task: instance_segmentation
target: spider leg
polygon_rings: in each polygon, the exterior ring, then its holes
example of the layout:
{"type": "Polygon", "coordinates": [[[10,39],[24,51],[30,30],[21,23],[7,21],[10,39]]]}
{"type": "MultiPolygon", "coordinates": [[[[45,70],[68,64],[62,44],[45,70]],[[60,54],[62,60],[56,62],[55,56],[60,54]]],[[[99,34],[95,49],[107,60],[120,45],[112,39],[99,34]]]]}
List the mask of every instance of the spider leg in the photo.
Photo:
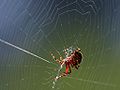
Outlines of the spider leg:
{"type": "Polygon", "coordinates": [[[68,52],[68,48],[65,48],[64,51],[65,56],[68,57],[69,52],[68,54],[67,50],[68,52]]]}
{"type": "Polygon", "coordinates": [[[61,62],[63,59],[63,57],[61,55],[60,58],[61,62]]]}
{"type": "Polygon", "coordinates": [[[58,79],[62,77],[64,77],[70,74],[71,72],[70,64],[67,64],[66,67],[66,71],[61,74],[57,79],[58,79]]]}
{"type": "Polygon", "coordinates": [[[78,47],[77,46],[77,51],[81,51],[82,50],[78,47]]]}
{"type": "Polygon", "coordinates": [[[66,67],[66,71],[65,72],[66,74],[70,74],[71,72],[70,64],[67,64],[66,67]]]}
{"type": "Polygon", "coordinates": [[[52,52],[51,55],[54,60],[56,60],[56,58],[53,54],[52,52]]]}
{"type": "Polygon", "coordinates": [[[75,68],[78,69],[78,67],[79,66],[75,65],[75,68]]]}
{"type": "Polygon", "coordinates": [[[66,76],[71,73],[71,69],[69,63],[68,65],[67,63],[65,72],[60,75],[62,76],[66,76]]]}
{"type": "Polygon", "coordinates": [[[62,64],[62,60],[61,62],[58,58],[57,60],[56,57],[51,53],[52,58],[59,63],[62,64]]]}

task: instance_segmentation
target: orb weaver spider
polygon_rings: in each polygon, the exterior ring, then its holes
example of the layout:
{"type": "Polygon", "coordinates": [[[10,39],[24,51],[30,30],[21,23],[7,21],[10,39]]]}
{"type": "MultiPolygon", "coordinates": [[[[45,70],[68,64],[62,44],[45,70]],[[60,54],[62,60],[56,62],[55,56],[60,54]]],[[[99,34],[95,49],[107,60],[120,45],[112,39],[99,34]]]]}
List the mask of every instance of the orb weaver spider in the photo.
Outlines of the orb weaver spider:
{"type": "Polygon", "coordinates": [[[70,48],[65,49],[64,52],[66,57],[63,59],[63,58],[61,55],[59,59],[55,59],[57,58],[52,54],[51,55],[53,59],[61,65],[61,69],[64,64],[66,68],[65,70],[66,71],[62,73],[56,78],[58,79],[65,76],[69,75],[71,72],[71,67],[77,69],[80,67],[80,63],[81,63],[83,55],[82,56],[81,49],[79,48],[72,50],[74,49],[70,47],[70,48]]]}

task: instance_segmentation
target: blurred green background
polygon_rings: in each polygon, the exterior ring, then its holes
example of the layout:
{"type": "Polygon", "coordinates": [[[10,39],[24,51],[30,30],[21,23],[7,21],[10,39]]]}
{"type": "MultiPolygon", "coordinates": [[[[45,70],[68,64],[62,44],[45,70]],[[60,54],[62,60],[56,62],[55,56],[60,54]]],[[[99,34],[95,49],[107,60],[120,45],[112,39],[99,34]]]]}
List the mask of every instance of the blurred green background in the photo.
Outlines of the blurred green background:
{"type": "MultiPolygon", "coordinates": [[[[81,90],[120,90],[120,72],[119,67],[120,69],[120,32],[119,28],[120,24],[120,11],[119,13],[120,7],[119,8],[120,0],[18,0],[0,0],[0,90],[61,90],[74,90],[72,89],[81,90]],[[79,69],[79,70],[72,69],[72,73],[68,77],[64,77],[58,80],[56,84],[54,89],[52,89],[54,78],[56,77],[59,66],[52,58],[50,55],[51,51],[58,59],[59,57],[58,53],[65,57],[64,52],[63,54],[64,47],[71,47],[71,46],[76,48],[77,46],[81,48],[83,55],[83,61],[79,69]],[[15,48],[1,41],[1,39],[35,54],[53,63],[49,63],[25,52],[15,48]]],[[[65,68],[64,67],[60,73],[64,72],[65,68]]]]}

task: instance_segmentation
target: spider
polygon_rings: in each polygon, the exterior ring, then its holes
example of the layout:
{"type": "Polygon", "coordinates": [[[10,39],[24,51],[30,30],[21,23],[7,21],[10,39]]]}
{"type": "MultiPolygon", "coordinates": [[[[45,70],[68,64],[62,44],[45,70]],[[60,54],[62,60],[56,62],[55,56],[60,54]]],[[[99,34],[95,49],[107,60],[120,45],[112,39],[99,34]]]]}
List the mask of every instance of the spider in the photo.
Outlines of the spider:
{"type": "Polygon", "coordinates": [[[65,65],[66,69],[64,70],[66,71],[59,75],[60,76],[56,79],[58,79],[65,76],[69,75],[71,72],[71,67],[77,69],[80,67],[80,64],[82,60],[83,54],[82,56],[81,50],[82,49],[78,48],[74,50],[70,49],[72,48],[68,49],[68,48],[64,50],[66,56],[63,60],[63,58],[61,55],[59,59],[55,59],[57,58],[52,54],[51,55],[55,61],[57,61],[61,66],[65,65]]]}

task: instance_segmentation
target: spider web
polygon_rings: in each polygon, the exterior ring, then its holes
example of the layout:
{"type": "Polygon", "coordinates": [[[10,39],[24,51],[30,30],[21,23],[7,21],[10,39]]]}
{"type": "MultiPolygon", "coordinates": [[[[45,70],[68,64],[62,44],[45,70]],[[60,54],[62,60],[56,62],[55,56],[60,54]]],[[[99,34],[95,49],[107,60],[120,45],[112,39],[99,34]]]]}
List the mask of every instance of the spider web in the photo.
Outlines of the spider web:
{"type": "MultiPolygon", "coordinates": [[[[81,90],[119,90],[120,78],[119,79],[120,74],[119,69],[120,63],[119,58],[120,60],[119,52],[120,54],[120,35],[119,26],[120,22],[119,17],[120,11],[119,13],[120,6],[119,8],[120,1],[118,0],[57,0],[8,0],[0,0],[0,81],[0,90],[48,90],[52,90],[52,83],[57,73],[59,66],[52,58],[50,55],[51,51],[58,59],[60,57],[59,54],[65,57],[64,52],[63,54],[64,47],[80,47],[84,56],[83,62],[78,70],[72,69],[72,73],[68,77],[64,77],[58,80],[55,86],[55,90],[74,90],[72,89],[81,90]]],[[[65,69],[63,68],[61,74],[65,69]]]]}

